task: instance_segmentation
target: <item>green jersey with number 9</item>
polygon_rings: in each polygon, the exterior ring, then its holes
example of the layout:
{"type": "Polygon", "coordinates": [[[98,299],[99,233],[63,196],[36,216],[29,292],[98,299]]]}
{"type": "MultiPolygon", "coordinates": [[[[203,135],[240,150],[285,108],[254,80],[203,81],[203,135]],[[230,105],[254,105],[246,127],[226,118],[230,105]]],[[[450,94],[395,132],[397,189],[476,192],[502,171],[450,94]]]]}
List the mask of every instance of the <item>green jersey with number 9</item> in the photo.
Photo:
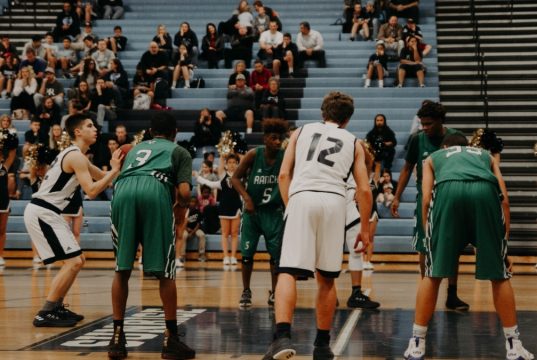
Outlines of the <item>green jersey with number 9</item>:
{"type": "MultiPolygon", "coordinates": [[[[152,177],[169,187],[170,195],[173,197],[175,193],[174,188],[177,184],[179,178],[186,177],[181,173],[184,171],[189,171],[178,168],[178,164],[183,164],[182,158],[187,157],[190,159],[188,152],[173,142],[162,138],[154,138],[154,139],[142,142],[137,145],[129,151],[124,161],[121,172],[115,183],[117,183],[126,178],[136,176],[145,176],[152,177]]],[[[192,174],[188,174],[188,179],[191,175],[192,174]]]]}
{"type": "Polygon", "coordinates": [[[265,161],[265,157],[264,153],[265,147],[261,146],[256,149],[255,159],[248,177],[247,187],[247,191],[254,203],[255,207],[263,207],[267,206],[276,207],[283,207],[283,203],[281,197],[278,184],[278,178],[283,158],[284,152],[282,149],[277,153],[275,161],[272,166],[268,166],[265,161]]]}

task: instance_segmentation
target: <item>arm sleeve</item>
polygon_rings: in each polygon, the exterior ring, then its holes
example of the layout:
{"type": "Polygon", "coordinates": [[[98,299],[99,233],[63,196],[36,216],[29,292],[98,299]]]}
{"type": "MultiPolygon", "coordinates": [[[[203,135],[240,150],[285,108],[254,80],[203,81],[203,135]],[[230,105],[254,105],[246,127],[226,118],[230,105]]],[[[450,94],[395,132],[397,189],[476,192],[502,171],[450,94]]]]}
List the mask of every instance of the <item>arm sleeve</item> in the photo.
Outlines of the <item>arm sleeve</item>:
{"type": "Polygon", "coordinates": [[[172,154],[172,162],[176,179],[176,185],[185,182],[191,185],[192,171],[192,159],[189,153],[183,148],[177,145],[172,154]]]}
{"type": "Polygon", "coordinates": [[[215,189],[215,188],[220,190],[222,189],[220,180],[216,181],[211,181],[200,176],[198,176],[196,180],[198,184],[203,185],[209,186],[211,189],[215,189]]]}

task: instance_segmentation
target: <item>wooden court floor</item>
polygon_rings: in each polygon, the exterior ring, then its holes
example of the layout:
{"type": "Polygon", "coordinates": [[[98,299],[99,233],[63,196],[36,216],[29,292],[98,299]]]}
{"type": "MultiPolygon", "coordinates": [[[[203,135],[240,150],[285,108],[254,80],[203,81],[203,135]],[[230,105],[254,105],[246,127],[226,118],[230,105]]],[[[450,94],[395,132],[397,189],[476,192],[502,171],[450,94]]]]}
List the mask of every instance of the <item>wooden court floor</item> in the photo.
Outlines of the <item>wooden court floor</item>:
{"type": "MultiPolygon", "coordinates": [[[[111,306],[110,288],[113,275],[113,263],[109,260],[90,260],[80,274],[65,302],[75,311],[87,317],[75,328],[33,328],[32,319],[44,301],[48,287],[58,268],[33,268],[30,260],[8,260],[8,266],[0,271],[0,359],[106,359],[105,347],[110,338],[111,306]]],[[[224,270],[218,260],[205,263],[188,260],[186,270],[180,271],[177,277],[179,316],[186,329],[186,342],[197,350],[197,359],[261,359],[271,339],[273,313],[266,303],[270,281],[267,262],[259,262],[252,278],[253,306],[250,311],[239,310],[238,303],[242,289],[240,267],[224,270]]],[[[332,348],[338,346],[339,359],[401,359],[411,332],[416,288],[418,280],[415,263],[377,263],[374,272],[364,272],[363,286],[374,300],[381,302],[380,311],[374,312],[348,310],[345,304],[350,292],[350,275],[344,272],[337,281],[339,305],[332,333],[332,348]]],[[[459,296],[471,305],[470,313],[458,313],[445,310],[446,284],[442,285],[436,312],[428,335],[430,359],[504,359],[503,339],[491,299],[490,283],[473,280],[473,265],[462,265],[459,284],[459,296]]],[[[163,326],[159,313],[158,281],[144,277],[142,271],[134,270],[131,280],[127,319],[133,324],[131,338],[127,337],[137,347],[129,349],[129,359],[160,359],[160,336],[163,326]]],[[[537,271],[532,263],[515,265],[515,275],[512,280],[516,295],[522,341],[530,351],[537,353],[537,334],[534,330],[537,324],[537,271]]],[[[316,286],[313,280],[299,283],[299,296],[293,332],[298,351],[297,360],[309,359],[315,334],[314,309],[316,286]]]]}

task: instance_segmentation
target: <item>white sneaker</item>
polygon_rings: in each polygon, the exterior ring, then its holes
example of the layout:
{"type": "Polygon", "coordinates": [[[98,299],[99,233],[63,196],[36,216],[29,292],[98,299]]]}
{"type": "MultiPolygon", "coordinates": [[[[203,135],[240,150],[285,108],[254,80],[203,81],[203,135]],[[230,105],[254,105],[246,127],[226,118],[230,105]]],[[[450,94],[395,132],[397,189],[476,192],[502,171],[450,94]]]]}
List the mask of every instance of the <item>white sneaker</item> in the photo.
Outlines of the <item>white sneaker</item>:
{"type": "Polygon", "coordinates": [[[0,257],[0,266],[5,266],[5,261],[3,257],[0,257]]]}
{"type": "Polygon", "coordinates": [[[506,339],[506,348],[507,352],[506,357],[507,360],[530,360],[534,359],[534,355],[532,354],[523,347],[521,341],[513,338],[506,339]]]}
{"type": "Polygon", "coordinates": [[[373,264],[370,262],[364,262],[363,267],[364,270],[373,270],[374,268],[373,264]]]}
{"type": "Polygon", "coordinates": [[[233,257],[230,257],[230,261],[231,265],[237,265],[238,263],[237,258],[233,257]]]}
{"type": "Polygon", "coordinates": [[[407,360],[423,360],[425,357],[425,338],[415,337],[414,337],[409,340],[409,344],[408,347],[404,353],[404,359],[407,360]]]}
{"type": "Polygon", "coordinates": [[[179,268],[183,268],[185,267],[185,263],[183,259],[181,258],[177,258],[176,261],[176,267],[179,268]]]}
{"type": "Polygon", "coordinates": [[[223,260],[223,264],[226,265],[231,265],[231,258],[227,256],[225,256],[223,260]]]}
{"type": "Polygon", "coordinates": [[[42,262],[40,258],[38,257],[40,256],[36,256],[34,257],[33,258],[33,262],[34,264],[38,264],[42,262]]]}

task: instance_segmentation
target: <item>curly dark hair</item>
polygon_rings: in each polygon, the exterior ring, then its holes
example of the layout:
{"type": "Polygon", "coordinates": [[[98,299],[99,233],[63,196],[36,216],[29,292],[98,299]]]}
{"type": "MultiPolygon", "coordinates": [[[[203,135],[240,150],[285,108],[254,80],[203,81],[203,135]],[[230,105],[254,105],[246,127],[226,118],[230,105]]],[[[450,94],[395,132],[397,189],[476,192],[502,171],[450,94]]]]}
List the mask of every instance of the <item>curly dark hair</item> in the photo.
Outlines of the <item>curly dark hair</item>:
{"type": "Polygon", "coordinates": [[[263,120],[263,131],[265,135],[268,134],[274,133],[282,135],[287,133],[289,127],[287,121],[277,118],[267,118],[263,120]]]}
{"type": "Polygon", "coordinates": [[[422,105],[417,114],[418,118],[430,118],[440,120],[444,123],[446,114],[445,107],[441,103],[432,101],[423,101],[422,105]]]}

